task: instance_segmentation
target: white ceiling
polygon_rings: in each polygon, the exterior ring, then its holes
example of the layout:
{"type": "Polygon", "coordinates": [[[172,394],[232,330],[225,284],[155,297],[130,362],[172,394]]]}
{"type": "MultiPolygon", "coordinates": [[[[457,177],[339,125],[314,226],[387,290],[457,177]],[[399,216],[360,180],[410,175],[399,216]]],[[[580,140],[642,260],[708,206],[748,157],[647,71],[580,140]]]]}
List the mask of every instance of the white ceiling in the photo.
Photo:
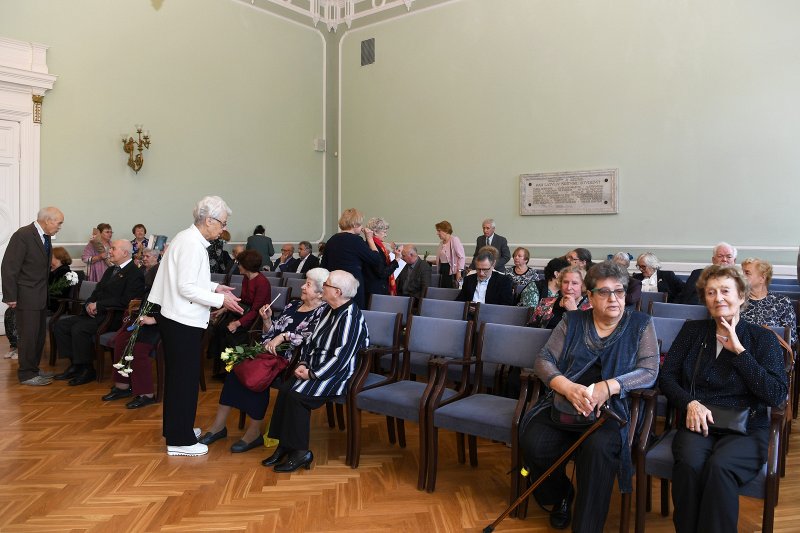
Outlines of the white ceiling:
{"type": "Polygon", "coordinates": [[[406,11],[410,11],[412,5],[415,0],[243,0],[257,7],[262,7],[268,4],[278,5],[296,13],[306,16],[316,26],[320,23],[324,24],[329,30],[335,32],[338,26],[343,23],[349,28],[354,20],[402,6],[406,11]]]}

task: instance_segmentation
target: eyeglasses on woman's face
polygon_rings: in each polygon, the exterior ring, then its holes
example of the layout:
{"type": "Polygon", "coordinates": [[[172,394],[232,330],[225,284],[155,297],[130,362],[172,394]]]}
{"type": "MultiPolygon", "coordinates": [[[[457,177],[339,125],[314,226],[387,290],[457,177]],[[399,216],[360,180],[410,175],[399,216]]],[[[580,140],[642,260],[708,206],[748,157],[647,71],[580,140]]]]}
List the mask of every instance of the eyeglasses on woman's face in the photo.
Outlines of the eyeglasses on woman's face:
{"type": "Polygon", "coordinates": [[[599,288],[591,289],[592,294],[608,299],[612,294],[615,298],[620,299],[624,298],[626,294],[626,289],[622,288],[611,289],[605,288],[599,288]]]}

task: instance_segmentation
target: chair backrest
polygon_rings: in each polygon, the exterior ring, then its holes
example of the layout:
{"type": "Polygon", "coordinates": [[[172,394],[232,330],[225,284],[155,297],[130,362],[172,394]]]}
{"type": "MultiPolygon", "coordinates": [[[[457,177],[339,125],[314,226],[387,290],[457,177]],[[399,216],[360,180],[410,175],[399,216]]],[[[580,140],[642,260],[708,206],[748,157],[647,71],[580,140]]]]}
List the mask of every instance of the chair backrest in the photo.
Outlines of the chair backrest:
{"type": "Polygon", "coordinates": [[[282,273],[282,272],[278,270],[274,271],[268,271],[262,270],[260,273],[266,277],[273,278],[280,278],[282,273]]]}
{"type": "Polygon", "coordinates": [[[290,298],[292,292],[290,288],[286,287],[278,287],[272,286],[271,291],[273,299],[279,296],[271,306],[272,310],[275,311],[282,312],[290,298]]]}
{"type": "Polygon", "coordinates": [[[429,287],[439,287],[439,286],[441,279],[441,275],[437,273],[431,273],[431,278],[429,283],[429,287]]]}
{"type": "Polygon", "coordinates": [[[303,273],[293,272],[283,272],[281,276],[281,278],[286,279],[303,279],[307,276],[303,273]]]}
{"type": "Polygon", "coordinates": [[[420,302],[419,311],[419,315],[422,316],[455,320],[466,320],[468,304],[468,302],[463,302],[423,298],[420,302]]]}
{"type": "Polygon", "coordinates": [[[232,273],[231,278],[229,281],[230,284],[235,284],[237,283],[242,285],[244,276],[240,274],[233,274],[232,273]]]}
{"type": "Polygon", "coordinates": [[[494,363],[523,368],[532,368],[535,360],[549,339],[552,330],[540,328],[534,328],[485,322],[481,325],[477,343],[477,353],[482,363],[494,363]]]}
{"type": "Polygon", "coordinates": [[[708,312],[706,307],[702,305],[693,305],[657,302],[652,301],[649,306],[648,313],[652,316],[656,317],[675,318],[680,318],[688,320],[700,320],[709,318],[708,312]]]}
{"type": "Polygon", "coordinates": [[[401,313],[402,317],[402,325],[405,326],[409,316],[413,298],[406,296],[391,296],[387,295],[373,294],[370,298],[368,309],[373,311],[377,311],[393,313],[401,313]]]}
{"type": "Polygon", "coordinates": [[[287,280],[283,279],[282,277],[266,276],[272,288],[281,287],[282,287],[286,286],[287,280]]]}
{"type": "MultiPolygon", "coordinates": [[[[286,287],[290,288],[295,298],[299,298],[301,293],[301,288],[306,282],[306,280],[301,278],[290,278],[285,280],[286,284],[286,287]]],[[[271,281],[276,278],[272,278],[271,281]]]]}
{"type": "Polygon", "coordinates": [[[500,305],[498,304],[480,304],[477,309],[475,320],[476,324],[493,323],[515,326],[525,326],[528,322],[533,309],[528,307],[500,305]]]}
{"type": "Polygon", "coordinates": [[[364,310],[362,313],[366,321],[369,334],[370,347],[390,347],[399,346],[402,315],[398,313],[364,310]]]}
{"type": "Polygon", "coordinates": [[[92,294],[97,286],[98,282],[90,281],[82,281],[79,288],[78,293],[78,300],[87,300],[92,294]]]}
{"type": "Polygon", "coordinates": [[[214,282],[219,283],[223,282],[226,276],[226,274],[222,273],[211,273],[211,281],[214,282]]]}
{"type": "Polygon", "coordinates": [[[432,285],[427,288],[425,293],[424,298],[454,301],[457,297],[460,291],[459,289],[446,288],[442,288],[432,285]]]}
{"type": "Polygon", "coordinates": [[[656,333],[657,338],[660,342],[661,348],[661,353],[667,353],[669,350],[674,340],[686,321],[685,319],[679,318],[652,317],[656,333]]]}
{"type": "Polygon", "coordinates": [[[471,354],[472,346],[472,331],[473,325],[472,321],[453,320],[420,316],[413,316],[409,318],[405,341],[405,346],[409,351],[437,356],[453,358],[467,358],[471,354]]]}
{"type": "Polygon", "coordinates": [[[641,294],[640,300],[637,305],[636,309],[640,311],[645,309],[645,311],[649,310],[649,305],[651,301],[660,302],[667,302],[667,296],[668,296],[666,292],[648,292],[642,291],[641,294]]]}
{"type": "Polygon", "coordinates": [[[236,297],[241,297],[242,288],[242,284],[240,283],[234,283],[232,282],[228,285],[233,289],[232,292],[236,297]]]}

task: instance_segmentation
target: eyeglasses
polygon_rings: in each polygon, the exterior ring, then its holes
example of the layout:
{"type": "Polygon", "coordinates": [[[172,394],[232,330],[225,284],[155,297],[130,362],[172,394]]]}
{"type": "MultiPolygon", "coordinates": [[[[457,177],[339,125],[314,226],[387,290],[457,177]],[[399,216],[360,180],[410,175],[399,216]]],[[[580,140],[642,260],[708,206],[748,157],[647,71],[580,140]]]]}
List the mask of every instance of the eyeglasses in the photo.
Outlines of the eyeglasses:
{"type": "Polygon", "coordinates": [[[227,226],[227,222],[228,221],[224,222],[214,217],[209,217],[212,219],[216,221],[220,224],[222,228],[226,228],[227,226]]]}
{"type": "Polygon", "coordinates": [[[616,298],[621,298],[625,297],[626,293],[626,289],[622,288],[618,288],[613,290],[606,288],[596,288],[590,290],[594,295],[598,295],[603,298],[607,298],[612,295],[616,298]]]}
{"type": "Polygon", "coordinates": [[[328,287],[340,291],[338,292],[342,292],[343,291],[339,288],[327,283],[328,282],[324,282],[323,285],[324,287],[328,287]]]}
{"type": "Polygon", "coordinates": [[[648,268],[647,265],[637,264],[637,268],[642,271],[646,270],[648,268]]]}

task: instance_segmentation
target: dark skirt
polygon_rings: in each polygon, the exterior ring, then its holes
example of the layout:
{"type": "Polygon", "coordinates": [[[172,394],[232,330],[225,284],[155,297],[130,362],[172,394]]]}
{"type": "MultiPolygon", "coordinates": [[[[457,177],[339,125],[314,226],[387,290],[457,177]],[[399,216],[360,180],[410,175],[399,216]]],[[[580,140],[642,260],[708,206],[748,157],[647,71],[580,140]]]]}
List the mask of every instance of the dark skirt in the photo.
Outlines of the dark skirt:
{"type": "Polygon", "coordinates": [[[264,418],[269,404],[269,400],[270,388],[262,392],[254,392],[244,386],[236,376],[234,372],[230,372],[226,377],[220,396],[219,404],[228,406],[239,409],[245,412],[251,419],[260,420],[264,418]]]}
{"type": "Polygon", "coordinates": [[[440,275],[440,287],[445,288],[457,288],[457,284],[455,282],[454,275],[450,273],[450,263],[439,263],[438,267],[438,271],[440,275]]]}

